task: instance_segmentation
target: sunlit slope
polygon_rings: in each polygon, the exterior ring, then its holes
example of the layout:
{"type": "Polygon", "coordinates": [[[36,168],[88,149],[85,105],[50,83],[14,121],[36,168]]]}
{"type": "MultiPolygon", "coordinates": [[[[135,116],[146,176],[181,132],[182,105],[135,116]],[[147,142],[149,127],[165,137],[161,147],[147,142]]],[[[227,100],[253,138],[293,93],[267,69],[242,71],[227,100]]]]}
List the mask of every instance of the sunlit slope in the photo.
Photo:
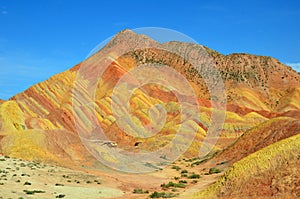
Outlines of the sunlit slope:
{"type": "Polygon", "coordinates": [[[284,96],[279,100],[277,110],[281,112],[286,112],[292,110],[300,110],[300,87],[296,87],[298,88],[289,89],[291,90],[284,96]]]}
{"type": "MultiPolygon", "coordinates": [[[[191,132],[196,133],[195,139],[187,153],[190,157],[196,155],[210,125],[212,109],[210,102],[210,97],[203,79],[198,71],[182,57],[166,51],[160,50],[159,47],[167,47],[171,49],[181,50],[193,59],[196,51],[202,48],[197,45],[179,42],[170,42],[161,44],[143,35],[139,35],[129,30],[125,30],[116,35],[105,47],[88,59],[68,70],[31,87],[27,90],[15,96],[10,101],[1,103],[0,114],[1,132],[0,137],[5,153],[20,151],[12,148],[18,141],[17,137],[28,136],[29,141],[34,133],[38,134],[36,142],[31,143],[38,147],[46,146],[45,150],[57,157],[62,157],[71,160],[84,160],[84,150],[77,132],[81,132],[89,138],[96,139],[105,139],[97,135],[97,129],[101,128],[111,141],[118,143],[118,146],[127,150],[154,151],[170,142],[182,124],[182,118],[188,124],[185,128],[185,133],[191,132]],[[114,89],[120,78],[124,76],[129,70],[144,64],[165,64],[177,70],[189,83],[194,89],[195,95],[200,105],[199,114],[194,118],[184,119],[189,117],[190,112],[182,113],[180,104],[172,88],[162,85],[149,84],[135,90],[129,100],[127,101],[126,84],[122,85],[124,90],[113,97],[114,89]],[[159,118],[163,108],[167,112],[164,125],[155,124],[159,130],[149,139],[140,138],[139,134],[147,137],[152,134],[147,131],[154,118],[159,118]],[[151,43],[158,48],[135,50],[118,57],[117,52],[124,48],[151,43]],[[118,125],[120,111],[124,111],[128,103],[130,115],[122,125],[118,125]],[[107,66],[100,61],[107,58],[108,67],[99,78],[98,71],[107,66]],[[114,102],[116,106],[116,113],[111,109],[114,102]],[[78,81],[78,75],[84,77],[84,81],[78,81]],[[81,71],[79,70],[85,66],[90,66],[81,71]],[[94,129],[96,134],[90,135],[94,129]],[[134,146],[138,141],[139,147],[134,146]],[[20,134],[21,130],[27,133],[20,134]],[[72,147],[68,147],[73,141],[72,147]],[[74,110],[74,106],[79,108],[74,110]]],[[[226,56],[207,48],[207,51],[215,62],[220,72],[224,82],[228,108],[225,121],[221,131],[221,137],[231,143],[246,131],[276,116],[277,112],[298,109],[297,101],[298,96],[296,88],[294,94],[289,95],[288,89],[293,89],[299,82],[299,75],[290,68],[269,57],[244,54],[234,54],[226,56]],[[277,106],[282,108],[276,110],[277,106]]],[[[176,87],[181,86],[182,81],[174,81],[171,86],[176,87]]],[[[130,78],[127,86],[133,85],[137,78],[130,78]]],[[[190,97],[180,93],[181,97],[186,99],[190,97]]],[[[215,146],[223,150],[224,144],[215,146]]],[[[209,67],[200,69],[209,72],[209,67]]],[[[167,73],[164,77],[170,77],[167,73]]],[[[18,152],[21,158],[22,153],[18,152]]],[[[141,74],[147,76],[151,74],[141,74]]]]}
{"type": "Polygon", "coordinates": [[[300,133],[289,138],[279,141],[245,157],[231,166],[218,181],[199,193],[195,194],[193,198],[271,198],[269,197],[278,198],[298,198],[300,195],[299,184],[300,180],[299,173],[300,133]]]}
{"type": "Polygon", "coordinates": [[[40,118],[35,129],[28,128],[25,115],[18,105],[15,101],[7,101],[0,105],[0,122],[1,126],[0,133],[0,152],[9,156],[29,160],[64,163],[62,161],[67,159],[74,161],[83,160],[89,156],[87,152],[82,145],[78,137],[72,133],[65,130],[58,130],[49,120],[40,118]]]}
{"type": "Polygon", "coordinates": [[[229,146],[222,152],[213,159],[218,162],[226,161],[230,161],[234,162],[243,158],[259,150],[280,140],[287,138],[296,134],[300,132],[300,121],[292,118],[284,117],[277,118],[271,119],[258,125],[247,131],[240,137],[230,146],[229,146]]]}
{"type": "Polygon", "coordinates": [[[260,93],[259,93],[255,90],[245,87],[240,87],[242,88],[234,88],[230,89],[234,97],[232,100],[234,104],[253,110],[259,111],[263,110],[264,111],[270,111],[270,107],[265,103],[265,96],[260,96],[260,93]]]}

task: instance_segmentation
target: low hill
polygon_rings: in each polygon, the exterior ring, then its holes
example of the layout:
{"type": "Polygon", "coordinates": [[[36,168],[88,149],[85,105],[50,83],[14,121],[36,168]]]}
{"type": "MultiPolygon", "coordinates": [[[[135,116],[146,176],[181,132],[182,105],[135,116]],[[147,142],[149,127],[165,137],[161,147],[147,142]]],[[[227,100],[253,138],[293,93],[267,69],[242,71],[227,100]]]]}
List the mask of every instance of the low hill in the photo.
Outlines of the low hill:
{"type": "Polygon", "coordinates": [[[290,137],[299,133],[300,131],[300,121],[292,118],[282,117],[271,119],[258,125],[251,129],[247,131],[236,140],[233,144],[229,146],[223,151],[214,158],[214,161],[219,162],[227,162],[229,161],[233,163],[261,149],[276,142],[286,138],[290,137]]]}
{"type": "Polygon", "coordinates": [[[289,138],[284,139],[255,152],[235,163],[230,167],[218,181],[199,193],[195,194],[193,198],[261,198],[300,198],[300,192],[299,187],[300,179],[298,172],[299,172],[299,165],[300,161],[299,157],[300,151],[300,133],[289,138]]]}

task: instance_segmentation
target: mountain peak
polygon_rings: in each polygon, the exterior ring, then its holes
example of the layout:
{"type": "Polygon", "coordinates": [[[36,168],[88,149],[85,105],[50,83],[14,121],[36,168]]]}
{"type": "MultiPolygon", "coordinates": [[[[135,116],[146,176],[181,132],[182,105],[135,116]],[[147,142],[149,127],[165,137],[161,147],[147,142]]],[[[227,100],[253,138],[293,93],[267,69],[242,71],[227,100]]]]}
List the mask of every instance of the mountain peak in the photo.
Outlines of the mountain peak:
{"type": "Polygon", "coordinates": [[[134,36],[138,34],[133,31],[129,29],[125,29],[120,31],[112,38],[114,38],[126,35],[127,36],[134,36]]]}

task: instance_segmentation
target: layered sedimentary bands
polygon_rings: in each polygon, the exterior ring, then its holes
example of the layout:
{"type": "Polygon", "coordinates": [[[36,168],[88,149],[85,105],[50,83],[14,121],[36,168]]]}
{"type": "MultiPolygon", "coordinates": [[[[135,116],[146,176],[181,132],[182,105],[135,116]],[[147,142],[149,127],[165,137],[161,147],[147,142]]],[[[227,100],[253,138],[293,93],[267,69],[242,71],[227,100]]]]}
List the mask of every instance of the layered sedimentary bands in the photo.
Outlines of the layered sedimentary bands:
{"type": "MultiPolygon", "coordinates": [[[[107,138],[125,150],[134,152],[145,151],[155,151],[169,143],[173,138],[182,122],[181,106],[177,98],[189,98],[183,93],[174,93],[172,89],[164,85],[148,84],[134,90],[128,103],[132,122],[127,123],[128,130],[134,133],[134,126],[146,126],[152,123],[153,115],[161,113],[160,107],[153,105],[160,104],[166,111],[166,120],[159,132],[149,138],[145,130],[145,138],[129,135],[118,125],[117,116],[113,114],[112,103],[117,102],[121,110],[122,99],[112,97],[115,86],[120,78],[136,67],[143,64],[164,64],[176,70],[187,80],[194,90],[199,106],[199,115],[187,121],[188,125],[185,130],[195,132],[196,136],[191,145],[182,156],[195,158],[211,124],[211,115],[215,108],[211,105],[212,97],[203,75],[210,75],[213,71],[204,65],[197,69],[188,60],[202,59],[195,56],[199,50],[205,50],[220,73],[220,79],[208,80],[213,82],[223,80],[227,99],[217,103],[226,105],[226,110],[222,110],[226,117],[217,143],[213,149],[212,161],[217,163],[224,162],[229,168],[221,179],[194,197],[218,197],[230,198],[253,194],[268,196],[277,195],[284,197],[300,197],[299,176],[295,171],[299,169],[300,95],[300,75],[291,68],[270,57],[245,54],[237,54],[223,55],[208,48],[193,44],[177,42],[159,43],[145,36],[137,34],[127,29],[116,35],[105,47],[86,60],[70,69],[32,87],[6,101],[0,101],[0,137],[2,154],[24,159],[58,163],[67,166],[75,163],[79,165],[93,165],[96,161],[85,148],[78,134],[78,130],[84,132],[93,126],[91,120],[97,123],[107,138]],[[101,77],[97,77],[104,64],[108,65],[101,77]],[[134,49],[121,55],[122,49],[134,49]],[[77,81],[79,73],[86,81],[77,81]],[[179,51],[185,55],[184,58],[175,53],[179,51]],[[74,105],[85,107],[74,110],[74,105]],[[152,47],[140,49],[137,45],[152,47]],[[108,52],[111,59],[104,59],[108,52]],[[260,192],[251,192],[251,190],[264,190],[260,192]],[[86,106],[85,102],[91,102],[90,106],[86,106]],[[236,189],[244,191],[236,193],[236,189]],[[84,70],[80,69],[89,66],[84,70]]],[[[93,133],[93,139],[105,139],[93,133]]],[[[137,80],[130,77],[127,83],[130,84],[137,80]]],[[[183,82],[174,82],[173,88],[179,86],[183,82]]]]}

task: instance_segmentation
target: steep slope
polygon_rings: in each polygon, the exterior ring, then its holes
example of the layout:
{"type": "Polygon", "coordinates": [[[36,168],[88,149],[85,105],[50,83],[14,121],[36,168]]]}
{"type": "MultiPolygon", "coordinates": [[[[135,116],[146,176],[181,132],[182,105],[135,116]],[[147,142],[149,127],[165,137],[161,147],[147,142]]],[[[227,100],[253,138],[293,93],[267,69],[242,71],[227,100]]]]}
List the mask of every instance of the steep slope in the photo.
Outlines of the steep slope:
{"type": "Polygon", "coordinates": [[[277,142],[283,139],[290,137],[299,133],[300,131],[300,121],[295,119],[290,118],[278,117],[262,123],[247,131],[240,137],[232,145],[228,147],[218,155],[214,159],[214,161],[219,162],[226,162],[230,161],[233,163],[261,149],[267,146],[277,142]]]}
{"type": "Polygon", "coordinates": [[[29,160],[35,160],[47,162],[57,162],[64,165],[64,160],[69,160],[74,162],[83,160],[86,161],[93,160],[88,153],[87,153],[78,136],[66,130],[58,130],[48,119],[39,119],[38,126],[33,126],[36,128],[28,128],[25,115],[15,101],[7,101],[0,105],[0,126],[1,150],[4,154],[29,160]]]}
{"type": "Polygon", "coordinates": [[[298,174],[299,168],[300,138],[300,134],[296,135],[280,141],[266,147],[244,158],[232,165],[216,183],[199,193],[195,194],[194,198],[300,198],[300,192],[299,187],[300,179],[298,174]]]}
{"type": "MultiPolygon", "coordinates": [[[[47,80],[31,87],[27,90],[11,98],[9,104],[13,103],[22,119],[12,117],[2,116],[1,122],[2,152],[12,154],[17,157],[22,157],[23,153],[19,153],[10,147],[15,145],[15,138],[2,138],[9,135],[10,129],[19,133],[25,131],[24,135],[30,136],[33,131],[44,132],[42,141],[37,141],[36,146],[47,146],[45,150],[57,157],[66,157],[70,160],[80,160],[85,161],[85,157],[89,157],[89,153],[84,149],[77,134],[78,130],[84,132],[93,127],[92,121],[98,123],[108,138],[127,150],[139,150],[154,151],[169,142],[181,125],[181,118],[189,115],[180,115],[180,107],[176,94],[188,100],[190,98],[181,93],[175,93],[163,86],[146,85],[139,89],[136,89],[130,101],[131,114],[134,122],[130,123],[128,129],[132,129],[136,126],[145,126],[151,123],[150,107],[154,107],[153,113],[159,113],[160,109],[153,105],[160,104],[167,110],[166,123],[158,134],[151,139],[141,139],[128,135],[117,124],[117,117],[113,115],[111,105],[123,99],[111,98],[114,88],[120,78],[130,70],[141,64],[162,64],[170,66],[180,73],[186,78],[193,88],[200,104],[200,116],[188,121],[187,132],[196,132],[196,140],[187,154],[191,156],[196,155],[199,148],[209,126],[212,110],[207,86],[199,71],[209,74],[212,69],[202,66],[197,70],[187,60],[191,58],[201,60],[202,56],[194,58],[196,52],[202,49],[199,45],[177,42],[170,42],[161,44],[143,35],[139,35],[129,30],[125,30],[116,35],[104,48],[86,60],[69,70],[54,76],[47,80]],[[103,69],[105,65],[109,65],[100,78],[97,78],[98,73],[103,69]],[[79,72],[87,80],[84,82],[77,81],[79,72]],[[183,57],[169,51],[172,51],[185,53],[183,57]],[[90,96],[91,88],[95,88],[95,96],[90,96]],[[74,111],[73,107],[74,103],[82,108],[74,111]],[[71,141],[74,142],[72,151],[68,145],[71,141]],[[136,142],[141,142],[139,149],[134,146],[136,142]],[[134,49],[123,54],[122,49],[134,49]],[[61,141],[65,137],[69,138],[70,142],[61,141]],[[91,107],[86,106],[85,102],[92,102],[91,107]],[[153,47],[145,49],[136,47],[146,47],[150,45],[153,47]],[[85,66],[89,66],[85,71],[80,70],[85,66]],[[81,117],[74,118],[74,112],[81,117]],[[54,147],[59,145],[59,151],[54,147]]],[[[270,57],[242,54],[222,55],[212,50],[205,48],[220,71],[225,85],[228,103],[225,124],[222,130],[222,138],[231,138],[230,142],[246,131],[262,122],[292,109],[298,109],[297,101],[298,95],[290,95],[289,91],[299,86],[300,79],[298,74],[289,67],[282,64],[275,59],[270,57]],[[292,105],[283,105],[291,96],[293,100],[292,105]]],[[[177,81],[173,86],[180,86],[183,82],[177,81]]],[[[129,83],[133,85],[136,79],[131,78],[129,83]]],[[[1,106],[5,111],[8,105],[4,103],[1,106]]],[[[219,147],[223,148],[225,144],[221,144],[219,147]]]]}
{"type": "MultiPolygon", "coordinates": [[[[214,51],[207,49],[216,62],[225,81],[229,103],[233,103],[242,107],[257,111],[263,110],[270,111],[278,99],[283,97],[279,95],[283,92],[290,93],[284,89],[287,89],[299,84],[300,79],[298,74],[289,67],[285,66],[274,59],[269,57],[249,55],[247,54],[234,54],[226,56],[220,54],[214,51]]],[[[62,115],[58,121],[53,121],[54,125],[63,127],[70,130],[74,130],[70,119],[70,115],[69,111],[70,107],[70,97],[76,76],[76,71],[80,68],[80,64],[72,69],[61,74],[55,76],[44,82],[39,84],[12,98],[17,100],[23,110],[34,116],[34,113],[40,116],[50,117],[50,121],[56,119],[52,119],[51,115],[57,116],[62,115]],[[55,110],[59,112],[56,115],[55,110]]],[[[98,85],[102,88],[98,91],[99,98],[103,98],[103,94],[109,95],[119,77],[131,68],[138,64],[146,63],[162,63],[172,66],[185,74],[187,78],[191,80],[191,83],[199,83],[198,87],[206,89],[201,77],[195,79],[196,74],[190,75],[192,70],[189,67],[190,63],[185,63],[181,58],[166,52],[162,52],[155,54],[155,49],[145,54],[136,50],[118,59],[103,76],[104,85],[98,85]]],[[[137,35],[129,30],[127,30],[118,34],[105,48],[114,50],[126,45],[129,46],[138,43],[142,43],[141,46],[146,42],[154,43],[156,42],[144,36],[137,35]]],[[[177,42],[162,44],[171,48],[180,48],[183,50],[189,50],[190,45],[177,42]]],[[[102,57],[99,53],[84,62],[93,64],[98,59],[102,57]]],[[[85,72],[91,76],[92,72],[98,70],[95,68],[91,68],[85,72]]],[[[201,92],[200,98],[204,98],[208,97],[206,92],[201,92]]],[[[170,95],[165,96],[170,98],[170,95]]],[[[163,92],[159,90],[156,92],[163,92]]]]}
{"type": "Polygon", "coordinates": [[[278,102],[277,110],[280,112],[287,112],[293,110],[299,110],[300,108],[300,87],[295,87],[297,88],[292,88],[287,91],[287,94],[282,97],[278,102]]]}

